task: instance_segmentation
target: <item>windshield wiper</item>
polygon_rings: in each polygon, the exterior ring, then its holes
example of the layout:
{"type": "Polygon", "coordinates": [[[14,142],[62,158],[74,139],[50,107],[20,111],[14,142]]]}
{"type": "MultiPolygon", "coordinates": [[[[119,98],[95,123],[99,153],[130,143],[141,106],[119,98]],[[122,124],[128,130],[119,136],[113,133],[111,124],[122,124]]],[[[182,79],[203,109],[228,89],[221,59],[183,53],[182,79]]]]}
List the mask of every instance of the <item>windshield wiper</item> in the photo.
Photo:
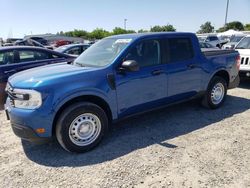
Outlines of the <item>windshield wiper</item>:
{"type": "Polygon", "coordinates": [[[82,67],[86,67],[82,64],[77,62],[74,62],[74,64],[79,66],[82,67]]]}
{"type": "Polygon", "coordinates": [[[243,47],[242,47],[238,47],[235,49],[247,49],[243,47]]]}

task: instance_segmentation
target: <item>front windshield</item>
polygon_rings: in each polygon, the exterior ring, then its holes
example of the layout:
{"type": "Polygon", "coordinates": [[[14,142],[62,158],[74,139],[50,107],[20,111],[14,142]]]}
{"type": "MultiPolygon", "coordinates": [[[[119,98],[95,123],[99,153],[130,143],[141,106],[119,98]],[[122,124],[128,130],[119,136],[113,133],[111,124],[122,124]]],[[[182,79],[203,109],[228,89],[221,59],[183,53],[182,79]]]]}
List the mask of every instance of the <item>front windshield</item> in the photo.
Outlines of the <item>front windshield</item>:
{"type": "Polygon", "coordinates": [[[244,37],[242,36],[235,36],[231,38],[230,42],[238,42],[244,37]]]}
{"type": "Polygon", "coordinates": [[[128,45],[132,40],[133,39],[125,39],[119,38],[121,39],[115,38],[106,38],[96,43],[89,48],[85,51],[74,61],[74,65],[100,67],[105,66],[113,62],[114,59],[120,55],[121,51],[127,47],[128,45]]]}
{"type": "Polygon", "coordinates": [[[236,47],[236,49],[250,49],[250,37],[246,37],[240,41],[236,47]]]}

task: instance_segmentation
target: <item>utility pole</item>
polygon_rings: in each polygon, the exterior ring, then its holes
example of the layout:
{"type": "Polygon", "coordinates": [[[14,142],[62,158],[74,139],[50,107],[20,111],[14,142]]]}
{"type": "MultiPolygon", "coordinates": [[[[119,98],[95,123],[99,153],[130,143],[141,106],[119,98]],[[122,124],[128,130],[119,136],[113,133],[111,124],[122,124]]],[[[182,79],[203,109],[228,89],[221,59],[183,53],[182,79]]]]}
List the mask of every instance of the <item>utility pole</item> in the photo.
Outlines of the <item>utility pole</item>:
{"type": "Polygon", "coordinates": [[[226,12],[225,19],[225,25],[223,26],[226,26],[227,22],[228,10],[229,4],[229,0],[227,0],[226,12]]]}
{"type": "Polygon", "coordinates": [[[127,19],[124,19],[124,28],[126,31],[126,25],[127,19]]]}

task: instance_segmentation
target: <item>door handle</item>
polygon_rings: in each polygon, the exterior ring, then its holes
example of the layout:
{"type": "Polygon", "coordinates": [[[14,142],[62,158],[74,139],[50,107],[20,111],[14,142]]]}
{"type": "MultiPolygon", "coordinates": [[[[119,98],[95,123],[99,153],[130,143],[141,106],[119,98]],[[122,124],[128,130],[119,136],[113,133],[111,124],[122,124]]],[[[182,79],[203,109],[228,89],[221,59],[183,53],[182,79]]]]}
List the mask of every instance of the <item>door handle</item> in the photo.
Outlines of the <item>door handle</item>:
{"type": "Polygon", "coordinates": [[[14,69],[13,70],[5,71],[3,72],[6,74],[18,72],[14,69]]]}
{"type": "Polygon", "coordinates": [[[155,70],[150,73],[153,75],[159,75],[165,72],[162,70],[155,70]]]}

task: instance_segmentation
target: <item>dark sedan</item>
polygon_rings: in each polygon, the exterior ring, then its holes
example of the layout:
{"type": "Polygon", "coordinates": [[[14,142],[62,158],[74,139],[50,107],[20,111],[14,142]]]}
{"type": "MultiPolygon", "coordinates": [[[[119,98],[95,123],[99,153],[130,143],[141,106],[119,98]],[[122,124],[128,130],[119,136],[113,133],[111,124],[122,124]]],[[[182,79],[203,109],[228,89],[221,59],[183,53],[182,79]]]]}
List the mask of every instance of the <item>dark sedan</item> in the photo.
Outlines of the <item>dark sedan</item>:
{"type": "Polygon", "coordinates": [[[48,65],[48,64],[66,62],[71,62],[75,59],[72,56],[53,51],[45,48],[34,47],[20,46],[14,46],[10,47],[1,47],[0,50],[0,105],[2,109],[6,97],[5,93],[5,89],[6,83],[9,77],[14,74],[21,71],[39,66],[48,65]]]}
{"type": "Polygon", "coordinates": [[[83,52],[89,47],[91,46],[88,44],[68,44],[70,45],[66,45],[56,48],[55,51],[56,51],[67,54],[72,55],[77,57],[78,56],[83,52]]]}

